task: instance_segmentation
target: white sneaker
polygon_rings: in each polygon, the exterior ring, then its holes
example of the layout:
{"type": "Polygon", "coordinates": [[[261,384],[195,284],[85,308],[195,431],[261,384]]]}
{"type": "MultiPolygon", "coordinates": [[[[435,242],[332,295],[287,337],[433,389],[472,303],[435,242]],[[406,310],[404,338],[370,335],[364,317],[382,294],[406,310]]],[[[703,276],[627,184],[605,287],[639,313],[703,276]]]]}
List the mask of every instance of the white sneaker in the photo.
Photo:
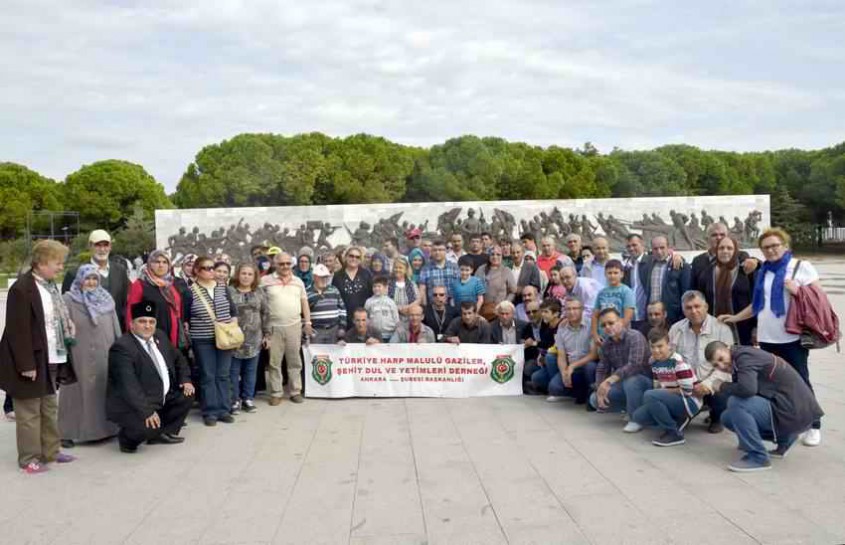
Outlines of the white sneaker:
{"type": "Polygon", "coordinates": [[[636,433],[642,430],[643,426],[634,421],[630,421],[623,427],[623,432],[630,433],[636,433]]]}
{"type": "Polygon", "coordinates": [[[546,402],[559,402],[564,400],[565,398],[562,396],[553,396],[551,395],[546,398],[546,402]]]}
{"type": "Polygon", "coordinates": [[[819,429],[810,429],[805,434],[802,441],[805,446],[812,447],[819,446],[821,442],[821,434],[819,429]]]}

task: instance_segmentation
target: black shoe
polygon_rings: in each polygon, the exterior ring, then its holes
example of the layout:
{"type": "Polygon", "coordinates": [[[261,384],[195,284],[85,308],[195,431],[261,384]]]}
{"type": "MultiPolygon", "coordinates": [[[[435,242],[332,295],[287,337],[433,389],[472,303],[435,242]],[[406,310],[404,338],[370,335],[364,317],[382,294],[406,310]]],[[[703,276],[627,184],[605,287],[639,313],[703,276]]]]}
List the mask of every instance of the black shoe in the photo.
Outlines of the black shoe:
{"type": "Polygon", "coordinates": [[[217,419],[216,419],[212,417],[204,417],[203,420],[205,426],[212,427],[217,425],[217,419]]]}
{"type": "Polygon", "coordinates": [[[724,427],[721,423],[717,421],[711,421],[711,422],[708,427],[708,432],[712,434],[714,434],[721,433],[724,429],[724,427]]]}
{"type": "Polygon", "coordinates": [[[659,447],[668,447],[682,445],[685,443],[685,439],[681,433],[674,431],[665,431],[659,438],[652,441],[652,444],[659,447]]]}
{"type": "Polygon", "coordinates": [[[229,414],[225,414],[220,416],[219,416],[217,420],[224,423],[230,424],[235,422],[235,420],[233,416],[229,414]]]}
{"type": "Polygon", "coordinates": [[[137,447],[135,447],[127,445],[121,444],[119,446],[120,452],[128,454],[132,454],[137,453],[137,447]]]}
{"type": "Polygon", "coordinates": [[[184,442],[186,440],[184,438],[171,435],[166,433],[155,438],[148,440],[147,443],[151,445],[158,444],[179,444],[184,442]]]}
{"type": "Polygon", "coordinates": [[[61,447],[67,449],[76,447],[75,446],[75,442],[72,440],[61,440],[61,447]]]}
{"type": "Polygon", "coordinates": [[[793,443],[788,444],[777,444],[775,449],[768,451],[770,457],[773,458],[781,459],[785,458],[793,443]]]}

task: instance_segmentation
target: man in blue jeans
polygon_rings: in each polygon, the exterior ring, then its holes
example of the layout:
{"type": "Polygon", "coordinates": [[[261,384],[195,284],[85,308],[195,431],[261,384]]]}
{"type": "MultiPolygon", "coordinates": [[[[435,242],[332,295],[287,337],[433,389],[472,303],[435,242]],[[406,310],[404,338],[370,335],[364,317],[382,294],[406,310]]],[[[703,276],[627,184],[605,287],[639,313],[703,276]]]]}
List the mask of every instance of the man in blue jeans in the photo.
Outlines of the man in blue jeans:
{"type": "Polygon", "coordinates": [[[740,459],[731,463],[727,469],[737,472],[747,472],[767,470],[771,468],[770,457],[783,458],[800,433],[810,428],[823,414],[813,393],[797,372],[781,358],[759,349],[743,346],[729,346],[719,341],[712,341],[705,349],[705,358],[721,371],[734,374],[733,382],[721,384],[719,392],[730,396],[727,406],[721,417],[722,424],[737,435],[740,450],[744,452],[740,459]],[[776,448],[768,453],[763,443],[764,439],[776,443],[776,448]]]}
{"type": "Polygon", "coordinates": [[[583,313],[584,305],[580,299],[574,296],[569,296],[564,303],[565,321],[559,326],[555,339],[555,344],[557,351],[557,364],[559,373],[552,378],[548,387],[549,396],[546,401],[557,401],[566,396],[574,397],[576,404],[585,404],[589,397],[591,385],[595,382],[595,372],[597,364],[598,353],[591,339],[591,329],[589,320],[585,322],[583,313]]]}
{"type": "MultiPolygon", "coordinates": [[[[599,324],[608,337],[601,344],[599,363],[596,369],[596,380],[597,388],[590,398],[590,405],[601,412],[618,412],[624,409],[630,417],[642,405],[644,393],[652,388],[652,375],[649,360],[650,354],[645,337],[638,331],[626,328],[619,312],[614,308],[605,308],[599,315],[599,324]]],[[[639,432],[643,427],[631,419],[622,430],[628,433],[639,432]]]]}

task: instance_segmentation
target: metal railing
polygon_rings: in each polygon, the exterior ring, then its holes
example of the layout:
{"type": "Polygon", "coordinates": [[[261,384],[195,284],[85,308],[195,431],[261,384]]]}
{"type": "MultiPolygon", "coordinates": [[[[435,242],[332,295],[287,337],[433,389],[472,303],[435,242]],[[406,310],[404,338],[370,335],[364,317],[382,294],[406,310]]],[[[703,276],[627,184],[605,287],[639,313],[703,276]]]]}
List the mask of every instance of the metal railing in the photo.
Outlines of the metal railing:
{"type": "Polygon", "coordinates": [[[822,229],[822,242],[845,242],[845,227],[826,227],[822,229]]]}

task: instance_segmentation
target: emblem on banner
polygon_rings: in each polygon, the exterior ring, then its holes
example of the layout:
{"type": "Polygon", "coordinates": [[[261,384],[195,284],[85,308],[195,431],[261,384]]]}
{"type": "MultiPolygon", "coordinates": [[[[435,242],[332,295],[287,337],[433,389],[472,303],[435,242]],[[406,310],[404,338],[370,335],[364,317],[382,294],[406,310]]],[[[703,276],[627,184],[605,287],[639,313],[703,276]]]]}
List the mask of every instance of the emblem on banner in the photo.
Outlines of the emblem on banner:
{"type": "Polygon", "coordinates": [[[491,378],[498,383],[503,384],[511,380],[514,376],[515,362],[509,355],[500,355],[492,363],[491,374],[491,378]]]}
{"type": "Polygon", "coordinates": [[[332,361],[330,357],[326,355],[315,355],[312,359],[311,363],[312,365],[312,377],[318,384],[323,385],[327,384],[332,378],[332,361]]]}

